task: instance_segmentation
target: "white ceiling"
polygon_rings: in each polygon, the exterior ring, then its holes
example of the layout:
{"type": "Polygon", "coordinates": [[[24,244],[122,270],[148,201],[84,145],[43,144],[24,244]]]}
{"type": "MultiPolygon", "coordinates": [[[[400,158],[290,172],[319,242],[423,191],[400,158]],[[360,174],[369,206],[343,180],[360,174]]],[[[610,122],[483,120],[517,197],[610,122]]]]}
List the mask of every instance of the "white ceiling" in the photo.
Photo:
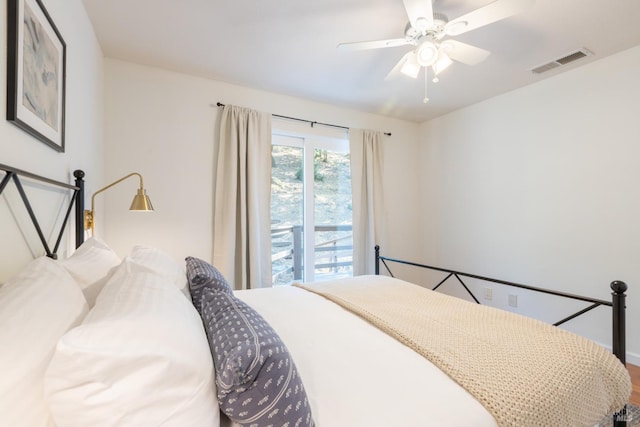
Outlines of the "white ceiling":
{"type": "MultiPolygon", "coordinates": [[[[384,80],[386,75],[411,46],[351,52],[336,49],[337,43],[403,37],[408,18],[401,0],[83,0],[105,55],[110,57],[255,88],[403,119],[420,122],[557,74],[640,44],[640,0],[537,0],[534,6],[525,12],[455,37],[460,41],[492,51],[488,59],[476,66],[455,63],[441,75],[439,83],[429,85],[429,103],[423,104],[424,79],[421,75],[415,80],[402,76],[389,82],[384,80]],[[594,55],[541,75],[535,75],[529,70],[584,47],[592,51],[594,55]]],[[[452,19],[488,4],[491,0],[434,0],[433,9],[452,19]]]]}

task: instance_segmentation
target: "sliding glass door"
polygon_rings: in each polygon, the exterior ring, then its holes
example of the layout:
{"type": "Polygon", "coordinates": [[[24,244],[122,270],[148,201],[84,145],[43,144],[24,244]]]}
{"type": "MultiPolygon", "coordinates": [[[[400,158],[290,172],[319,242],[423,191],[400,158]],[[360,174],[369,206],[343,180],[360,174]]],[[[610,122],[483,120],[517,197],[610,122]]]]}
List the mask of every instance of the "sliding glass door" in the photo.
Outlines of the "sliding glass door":
{"type": "Polygon", "coordinates": [[[273,280],[274,284],[287,284],[295,280],[304,281],[322,280],[352,275],[352,214],[349,152],[347,139],[325,138],[274,134],[272,157],[272,190],[271,201],[273,280]]]}

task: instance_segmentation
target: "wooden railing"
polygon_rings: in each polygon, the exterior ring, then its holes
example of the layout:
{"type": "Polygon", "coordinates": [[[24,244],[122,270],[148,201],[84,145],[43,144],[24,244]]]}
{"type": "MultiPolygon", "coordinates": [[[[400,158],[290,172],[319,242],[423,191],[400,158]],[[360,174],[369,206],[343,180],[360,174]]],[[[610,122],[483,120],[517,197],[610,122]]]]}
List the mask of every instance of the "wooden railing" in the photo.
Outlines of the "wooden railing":
{"type": "MultiPolygon", "coordinates": [[[[294,280],[303,280],[303,235],[304,229],[302,225],[273,227],[271,231],[272,241],[272,263],[273,267],[272,280],[276,284],[280,278],[292,273],[294,280]]],[[[333,238],[316,244],[314,248],[317,260],[327,261],[314,264],[314,270],[327,269],[337,272],[339,268],[352,266],[352,234],[344,236],[333,238]]],[[[352,231],[352,225],[319,225],[314,227],[314,232],[329,232],[352,231]]]]}

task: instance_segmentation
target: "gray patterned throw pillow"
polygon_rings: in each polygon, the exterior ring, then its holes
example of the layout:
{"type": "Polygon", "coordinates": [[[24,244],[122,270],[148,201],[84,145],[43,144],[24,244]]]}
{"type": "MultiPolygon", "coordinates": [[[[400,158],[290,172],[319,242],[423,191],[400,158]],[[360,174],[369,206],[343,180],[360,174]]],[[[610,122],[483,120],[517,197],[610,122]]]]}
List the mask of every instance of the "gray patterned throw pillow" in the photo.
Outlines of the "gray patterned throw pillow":
{"type": "Polygon", "coordinates": [[[186,265],[186,273],[193,304],[201,315],[202,313],[201,309],[202,305],[202,293],[203,289],[208,288],[217,292],[224,292],[228,294],[232,293],[231,287],[223,276],[214,266],[207,262],[194,257],[185,257],[186,265]]]}
{"type": "Polygon", "coordinates": [[[244,426],[259,427],[293,427],[314,426],[307,395],[294,363],[285,345],[272,327],[253,308],[230,294],[219,292],[207,288],[203,290],[202,307],[202,315],[215,366],[218,398],[221,410],[232,420],[244,426]]]}

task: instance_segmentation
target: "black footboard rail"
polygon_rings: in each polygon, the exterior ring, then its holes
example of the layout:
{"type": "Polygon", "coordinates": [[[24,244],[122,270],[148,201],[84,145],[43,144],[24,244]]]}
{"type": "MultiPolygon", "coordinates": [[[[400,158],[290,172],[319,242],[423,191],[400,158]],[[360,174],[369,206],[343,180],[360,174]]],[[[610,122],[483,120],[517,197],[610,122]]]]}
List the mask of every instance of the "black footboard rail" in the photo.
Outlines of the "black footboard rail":
{"type": "MultiPolygon", "coordinates": [[[[461,278],[477,279],[482,281],[499,284],[532,291],[580,301],[590,304],[585,308],[574,313],[554,323],[553,326],[558,326],[600,306],[607,306],[612,308],[612,324],[613,328],[612,341],[612,352],[622,363],[626,365],[626,345],[625,304],[627,285],[621,281],[615,281],[610,284],[612,291],[612,300],[608,301],[541,288],[521,284],[443,268],[387,257],[380,255],[380,247],[375,245],[375,274],[380,275],[380,264],[382,263],[391,277],[395,277],[386,262],[390,262],[423,268],[435,271],[446,273],[446,277],[431,289],[436,290],[451,278],[455,278],[476,303],[481,303],[461,278]]],[[[626,408],[613,416],[614,426],[620,427],[626,426],[626,408]]]]}

